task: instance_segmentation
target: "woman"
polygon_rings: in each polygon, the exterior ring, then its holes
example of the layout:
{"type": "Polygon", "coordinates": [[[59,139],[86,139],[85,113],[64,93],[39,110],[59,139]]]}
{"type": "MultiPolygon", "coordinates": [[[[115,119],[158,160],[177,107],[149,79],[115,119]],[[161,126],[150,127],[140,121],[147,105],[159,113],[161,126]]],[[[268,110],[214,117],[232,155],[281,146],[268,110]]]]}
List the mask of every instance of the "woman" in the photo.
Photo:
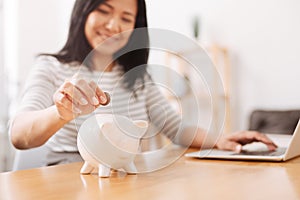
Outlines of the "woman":
{"type": "MultiPolygon", "coordinates": [[[[180,125],[180,119],[153,84],[145,84],[151,80],[145,69],[148,57],[148,49],[137,50],[129,53],[124,53],[134,41],[135,28],[147,27],[146,9],[144,0],[76,0],[73,10],[67,43],[57,54],[40,56],[32,73],[27,82],[20,110],[14,119],[11,128],[11,140],[14,146],[19,149],[27,149],[46,144],[50,151],[46,165],[56,164],[81,160],[76,143],[77,129],[92,113],[116,113],[128,116],[132,119],[140,119],[149,120],[154,124],[160,124],[163,120],[160,131],[176,142],[197,147],[215,147],[222,149],[228,149],[240,151],[241,145],[255,141],[262,141],[271,149],[275,149],[276,145],[265,136],[256,132],[240,132],[221,139],[215,145],[213,143],[203,146],[203,142],[207,133],[199,127],[196,136],[186,127],[179,136],[175,137],[180,125]],[[109,101],[104,91],[113,92],[112,100],[114,105],[103,106],[109,101]],[[162,109],[168,114],[162,117],[159,109],[162,109]],[[135,66],[139,66],[134,72],[130,73],[135,66]],[[157,110],[155,105],[163,105],[157,110]]],[[[148,35],[145,31],[145,35],[137,42],[143,42],[147,47],[148,41],[148,35]]]]}

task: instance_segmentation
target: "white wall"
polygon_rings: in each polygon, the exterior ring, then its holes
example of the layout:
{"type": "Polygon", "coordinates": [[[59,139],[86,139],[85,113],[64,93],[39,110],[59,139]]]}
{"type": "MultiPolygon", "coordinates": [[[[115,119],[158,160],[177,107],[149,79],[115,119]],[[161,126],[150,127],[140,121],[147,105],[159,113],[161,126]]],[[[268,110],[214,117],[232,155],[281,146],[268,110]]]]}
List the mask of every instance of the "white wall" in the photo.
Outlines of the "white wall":
{"type": "Polygon", "coordinates": [[[191,21],[194,16],[201,16],[201,42],[205,44],[217,43],[228,48],[231,54],[233,83],[232,90],[232,95],[234,120],[233,129],[244,129],[248,127],[248,118],[251,111],[256,108],[277,109],[289,109],[300,108],[300,95],[299,90],[300,80],[299,76],[300,72],[300,61],[299,57],[300,49],[300,1],[296,0],[242,0],[212,0],[208,1],[202,0],[190,0],[186,1],[172,0],[148,0],[149,25],[152,27],[165,28],[179,32],[191,37],[192,35],[191,21]]]}
{"type": "MultiPolygon", "coordinates": [[[[4,98],[0,98],[0,173],[4,168],[5,154],[5,150],[4,148],[5,144],[4,139],[5,141],[5,134],[4,129],[5,131],[3,120],[5,113],[4,107],[5,103],[3,101],[4,98]]],[[[3,80],[5,76],[4,73],[3,60],[4,54],[3,41],[4,43],[3,36],[3,4],[2,0],[0,0],[0,96],[3,97],[3,84],[4,86],[3,80]]]]}
{"type": "MultiPolygon", "coordinates": [[[[4,22],[3,15],[3,4],[2,0],[0,0],[0,97],[3,97],[5,94],[5,79],[4,60],[4,45],[3,22],[4,22]]],[[[5,103],[4,98],[0,98],[0,122],[1,124],[4,117],[4,114],[6,110],[5,107],[5,103]]]]}
{"type": "MultiPolygon", "coordinates": [[[[4,93],[4,82],[5,78],[4,65],[4,45],[3,22],[3,4],[2,0],[0,0],[0,97],[4,97],[2,96],[6,93],[4,93]]],[[[4,116],[3,116],[5,112],[5,102],[3,102],[3,98],[0,98],[0,124],[2,121],[4,116]]]]}
{"type": "Polygon", "coordinates": [[[19,1],[19,30],[18,34],[19,40],[19,77],[22,82],[26,76],[28,75],[29,69],[33,62],[36,55],[40,53],[52,53],[56,52],[61,49],[64,44],[66,40],[69,23],[70,15],[74,0],[51,0],[47,1],[33,0],[27,0],[25,1],[19,1]]]}

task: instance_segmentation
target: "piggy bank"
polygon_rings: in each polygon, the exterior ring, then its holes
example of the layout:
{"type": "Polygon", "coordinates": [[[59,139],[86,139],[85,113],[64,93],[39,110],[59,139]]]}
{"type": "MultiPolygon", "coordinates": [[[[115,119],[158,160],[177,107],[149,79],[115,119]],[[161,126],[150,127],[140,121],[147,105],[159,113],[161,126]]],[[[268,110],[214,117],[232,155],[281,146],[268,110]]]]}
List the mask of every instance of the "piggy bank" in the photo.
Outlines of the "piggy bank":
{"type": "Polygon", "coordinates": [[[133,174],[137,172],[134,162],[135,157],[139,151],[140,140],[147,131],[148,123],[142,120],[133,121],[126,117],[121,115],[100,114],[98,115],[94,115],[86,120],[82,125],[79,130],[77,141],[78,149],[80,154],[85,161],[80,172],[82,174],[89,174],[95,170],[98,170],[99,177],[109,177],[112,169],[117,170],[121,170],[133,174]]]}

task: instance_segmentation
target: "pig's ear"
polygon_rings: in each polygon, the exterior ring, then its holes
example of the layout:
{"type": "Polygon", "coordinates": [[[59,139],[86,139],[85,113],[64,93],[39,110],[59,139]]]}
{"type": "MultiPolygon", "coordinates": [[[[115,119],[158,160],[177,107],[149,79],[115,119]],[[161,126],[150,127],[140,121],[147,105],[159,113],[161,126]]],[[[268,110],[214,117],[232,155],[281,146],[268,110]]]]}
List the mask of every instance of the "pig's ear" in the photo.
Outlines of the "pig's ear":
{"type": "Polygon", "coordinates": [[[148,122],[143,120],[137,120],[133,121],[133,122],[135,126],[136,132],[135,136],[136,135],[138,138],[142,138],[146,133],[148,128],[148,122]]]}
{"type": "Polygon", "coordinates": [[[132,122],[134,123],[134,124],[140,128],[148,128],[148,122],[144,120],[136,120],[132,122]]]}
{"type": "Polygon", "coordinates": [[[109,122],[104,122],[106,123],[102,123],[99,127],[100,127],[100,130],[104,136],[109,135],[115,135],[116,133],[116,128],[113,123],[109,122]]]}

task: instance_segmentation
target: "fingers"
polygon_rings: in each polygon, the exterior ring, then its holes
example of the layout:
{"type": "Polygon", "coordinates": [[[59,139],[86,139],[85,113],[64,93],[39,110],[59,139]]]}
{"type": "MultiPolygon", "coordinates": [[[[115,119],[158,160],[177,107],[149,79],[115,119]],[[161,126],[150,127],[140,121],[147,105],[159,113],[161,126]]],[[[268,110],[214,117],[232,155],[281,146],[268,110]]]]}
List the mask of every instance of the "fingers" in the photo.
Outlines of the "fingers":
{"type": "Polygon", "coordinates": [[[268,149],[272,151],[276,150],[276,149],[278,146],[270,139],[264,134],[259,134],[264,138],[260,141],[267,145],[268,149]]]}
{"type": "Polygon", "coordinates": [[[99,87],[94,81],[91,81],[89,84],[93,91],[96,95],[98,99],[102,106],[103,105],[107,105],[110,101],[110,96],[107,92],[103,92],[99,87]]]}
{"type": "Polygon", "coordinates": [[[86,105],[89,103],[97,107],[101,104],[102,105],[106,105],[110,102],[110,98],[109,94],[102,91],[97,84],[93,81],[92,81],[88,83],[86,80],[82,79],[77,79],[71,78],[73,79],[69,81],[67,80],[60,89],[60,92],[68,96],[72,102],[77,103],[81,105],[86,105]]]}
{"type": "Polygon", "coordinates": [[[242,148],[242,145],[237,142],[228,140],[225,137],[224,139],[220,139],[222,140],[218,142],[217,147],[219,149],[223,150],[234,151],[238,153],[241,152],[242,148]]]}
{"type": "Polygon", "coordinates": [[[63,107],[66,111],[72,112],[76,114],[80,114],[81,112],[81,110],[77,108],[67,96],[59,92],[57,92],[54,96],[54,102],[55,102],[57,106],[63,107]]]}
{"type": "Polygon", "coordinates": [[[92,112],[101,105],[107,105],[110,101],[110,97],[108,93],[102,91],[99,87],[94,81],[88,82],[84,79],[80,79],[76,76],[72,76],[72,80],[66,80],[63,84],[55,93],[53,97],[54,102],[57,108],[57,110],[61,118],[71,120],[75,118],[80,115],[88,114],[92,112]],[[74,78],[77,77],[77,79],[74,78]]]}
{"type": "Polygon", "coordinates": [[[253,138],[257,141],[266,144],[270,151],[271,150],[275,150],[277,147],[277,145],[270,139],[264,134],[254,131],[248,131],[250,135],[250,139],[252,135],[252,139],[253,138]]]}
{"type": "Polygon", "coordinates": [[[242,132],[238,132],[230,136],[229,137],[228,139],[235,142],[239,143],[242,145],[248,144],[254,142],[261,142],[267,145],[268,149],[271,150],[275,150],[277,147],[277,145],[264,134],[254,131],[244,131],[242,132]]]}
{"type": "Polygon", "coordinates": [[[90,85],[88,82],[83,79],[78,79],[74,80],[74,79],[70,81],[72,85],[80,91],[85,97],[89,103],[95,106],[99,105],[100,103],[95,91],[90,85]]]}
{"type": "Polygon", "coordinates": [[[69,97],[70,101],[83,105],[87,105],[88,103],[88,102],[85,97],[80,91],[78,88],[74,87],[74,86],[71,82],[67,81],[66,81],[60,89],[59,91],[64,95],[67,95],[65,96],[69,97]]]}

